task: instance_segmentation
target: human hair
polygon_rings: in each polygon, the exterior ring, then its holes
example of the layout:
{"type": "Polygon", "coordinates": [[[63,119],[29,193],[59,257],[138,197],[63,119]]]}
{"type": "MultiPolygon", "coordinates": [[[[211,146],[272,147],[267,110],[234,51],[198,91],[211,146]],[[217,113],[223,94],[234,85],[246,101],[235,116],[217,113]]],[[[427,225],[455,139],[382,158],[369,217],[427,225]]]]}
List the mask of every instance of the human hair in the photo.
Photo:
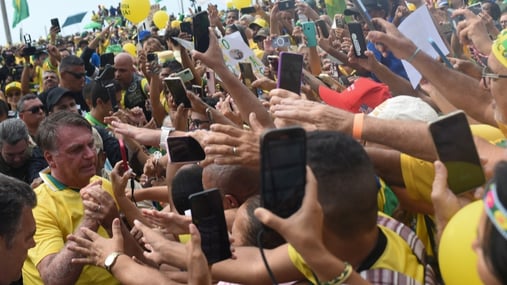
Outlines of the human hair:
{"type": "Polygon", "coordinates": [[[338,132],[328,131],[316,131],[307,133],[307,163],[314,173],[318,184],[318,199],[322,207],[324,215],[324,226],[338,236],[345,238],[352,238],[369,231],[376,225],[378,207],[377,202],[378,187],[373,166],[362,146],[350,136],[338,132]]]}
{"type": "Polygon", "coordinates": [[[69,56],[62,58],[62,59],[59,66],[59,72],[61,73],[68,70],[70,67],[75,66],[84,66],[84,63],[82,59],[81,58],[74,55],[69,55],[69,56]]]}
{"type": "Polygon", "coordinates": [[[93,108],[94,107],[95,108],[97,104],[97,99],[100,99],[99,98],[105,103],[109,102],[110,99],[107,88],[104,87],[102,83],[96,80],[92,80],[92,81],[84,86],[83,91],[83,97],[91,102],[93,108]]]}
{"type": "Polygon", "coordinates": [[[11,248],[14,240],[13,239],[16,233],[20,228],[22,226],[20,220],[21,220],[22,212],[25,207],[34,208],[36,205],[37,201],[35,193],[28,184],[22,181],[0,173],[0,220],[2,221],[0,224],[0,235],[5,239],[7,248],[11,248]]]}
{"type": "Polygon", "coordinates": [[[7,117],[9,111],[9,107],[8,103],[3,100],[0,99],[0,117],[4,116],[5,115],[7,117]]]}
{"type": "Polygon", "coordinates": [[[180,46],[179,45],[179,44],[175,39],[174,41],[173,37],[178,37],[180,32],[180,29],[176,28],[170,28],[165,30],[164,38],[166,42],[169,41],[176,47],[180,46]]]}
{"type": "Polygon", "coordinates": [[[78,114],[68,111],[61,111],[59,112],[52,113],[48,116],[40,123],[36,136],[36,142],[43,152],[46,151],[52,151],[56,150],[58,146],[57,143],[58,129],[63,126],[82,127],[88,129],[90,133],[92,133],[91,126],[89,122],[83,117],[78,114]]]}
{"type": "Polygon", "coordinates": [[[190,209],[189,195],[199,192],[204,190],[202,183],[202,169],[199,165],[191,164],[192,165],[185,166],[179,169],[176,173],[172,181],[171,194],[174,205],[179,214],[184,215],[186,210],[190,209]]]}
{"type": "Polygon", "coordinates": [[[243,229],[243,238],[244,238],[242,246],[250,246],[261,247],[268,249],[272,249],[286,243],[285,239],[277,232],[273,230],[264,231],[264,225],[255,217],[254,213],[255,209],[261,206],[260,199],[260,195],[257,194],[252,196],[245,201],[242,206],[245,207],[246,214],[248,218],[248,222],[243,229]],[[259,244],[258,235],[262,231],[261,244],[259,244]]]}
{"type": "Polygon", "coordinates": [[[162,64],[162,68],[169,68],[172,73],[178,72],[184,69],[181,63],[176,60],[170,60],[168,61],[167,61],[162,64]]]}
{"type": "Polygon", "coordinates": [[[18,102],[17,104],[17,108],[18,112],[20,112],[24,111],[24,106],[26,101],[31,100],[38,99],[38,96],[34,94],[27,94],[23,96],[22,96],[18,102]]]}
{"type": "Polygon", "coordinates": [[[0,122],[0,149],[5,142],[10,145],[14,145],[23,140],[28,141],[29,139],[29,135],[28,130],[24,122],[20,119],[7,119],[7,120],[0,122]]]}
{"type": "MultiPolygon", "coordinates": [[[[501,284],[507,284],[507,268],[505,264],[507,260],[507,241],[504,237],[493,224],[489,217],[488,217],[485,222],[482,245],[482,249],[484,257],[494,276],[499,280],[501,284]]],[[[505,206],[507,205],[507,161],[501,161],[495,166],[494,177],[493,181],[496,185],[497,196],[499,200],[498,202],[505,206]]]]}
{"type": "Polygon", "coordinates": [[[226,165],[210,164],[204,168],[203,174],[204,176],[213,177],[214,183],[213,187],[217,187],[224,195],[230,195],[234,197],[238,203],[240,205],[246,201],[249,197],[259,193],[260,189],[260,175],[259,171],[240,165],[226,165]]]}

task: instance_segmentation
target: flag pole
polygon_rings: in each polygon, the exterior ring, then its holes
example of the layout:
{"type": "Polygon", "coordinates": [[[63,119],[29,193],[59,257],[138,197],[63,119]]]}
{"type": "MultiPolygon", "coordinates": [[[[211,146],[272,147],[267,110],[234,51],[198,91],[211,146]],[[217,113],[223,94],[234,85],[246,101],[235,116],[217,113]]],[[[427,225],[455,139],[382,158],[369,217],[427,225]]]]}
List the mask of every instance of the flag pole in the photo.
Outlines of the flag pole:
{"type": "Polygon", "coordinates": [[[3,20],[4,27],[6,38],[7,43],[10,45],[12,44],[12,40],[10,28],[9,27],[9,23],[6,10],[5,0],[0,0],[1,11],[3,20]]]}

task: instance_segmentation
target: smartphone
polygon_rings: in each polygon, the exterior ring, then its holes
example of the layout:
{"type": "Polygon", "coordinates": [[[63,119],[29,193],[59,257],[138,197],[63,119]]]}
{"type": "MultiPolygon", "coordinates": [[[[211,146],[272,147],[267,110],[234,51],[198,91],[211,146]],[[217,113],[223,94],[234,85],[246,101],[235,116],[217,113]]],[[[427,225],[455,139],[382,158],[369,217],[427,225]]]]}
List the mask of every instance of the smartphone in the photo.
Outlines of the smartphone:
{"type": "Polygon", "coordinates": [[[279,36],[272,39],[271,43],[273,48],[282,48],[289,47],[291,44],[290,40],[290,36],[286,35],[282,35],[284,36],[279,36]]]}
{"type": "Polygon", "coordinates": [[[345,18],[341,15],[335,15],[335,24],[336,28],[345,28],[345,24],[346,24],[345,18]]]}
{"type": "Polygon", "coordinates": [[[301,89],[301,83],[303,64],[303,55],[294,53],[285,52],[281,52],[280,55],[278,68],[277,81],[277,88],[284,89],[295,93],[300,95],[301,89]]]}
{"type": "Polygon", "coordinates": [[[189,22],[188,22],[185,21],[180,24],[180,31],[188,34],[193,35],[192,28],[192,24],[189,22]]]}
{"type": "Polygon", "coordinates": [[[450,68],[453,69],[453,66],[449,60],[446,56],[438,46],[435,41],[431,38],[428,38],[428,41],[433,48],[437,53],[442,61],[450,68]]]}
{"type": "Polygon", "coordinates": [[[171,163],[181,163],[196,162],[201,161],[205,159],[205,154],[203,149],[199,143],[193,138],[189,136],[171,137],[171,136],[167,138],[167,151],[169,155],[171,163]]]}
{"type": "Polygon", "coordinates": [[[429,124],[429,129],[440,161],[444,163],[448,172],[447,182],[450,189],[457,194],[471,190],[484,184],[485,178],[481,163],[479,158],[465,113],[462,111],[457,111],[444,116],[429,124]]]}
{"type": "Polygon", "coordinates": [[[370,31],[374,31],[375,30],[375,26],[373,24],[372,19],[364,5],[363,6],[362,0],[352,0],[353,4],[357,7],[360,14],[363,19],[367,24],[370,31]]]}
{"type": "Polygon", "coordinates": [[[279,57],[275,55],[268,55],[267,58],[272,70],[275,71],[279,70],[278,69],[278,65],[279,57]]]}
{"type": "Polygon", "coordinates": [[[242,15],[247,14],[251,14],[256,12],[256,11],[255,7],[251,6],[249,7],[245,7],[240,9],[240,11],[242,15]]]}
{"type": "Polygon", "coordinates": [[[191,108],[191,104],[186,94],[186,88],[181,78],[177,77],[168,77],[164,79],[164,82],[168,88],[172,95],[175,103],[178,106],[183,103],[185,108],[191,108]]]}
{"type": "Polygon", "coordinates": [[[205,97],[204,90],[202,87],[203,86],[197,85],[192,85],[192,92],[194,93],[201,98],[205,97]]]}
{"type": "Polygon", "coordinates": [[[289,127],[269,130],[261,135],[261,200],[262,206],[271,211],[280,217],[287,218],[300,208],[305,191],[306,175],[306,134],[303,128],[297,127],[289,127]]]}
{"type": "Polygon", "coordinates": [[[118,139],[120,151],[122,159],[122,163],[125,171],[128,171],[129,168],[128,161],[125,144],[124,143],[123,139],[118,139]]]}
{"type": "Polygon", "coordinates": [[[187,68],[179,72],[174,74],[173,77],[177,77],[181,78],[183,82],[185,82],[190,81],[194,79],[194,76],[190,69],[191,68],[187,68]]]}
{"type": "Polygon", "coordinates": [[[243,83],[249,88],[251,88],[251,83],[257,79],[253,71],[251,63],[247,62],[240,62],[238,63],[239,65],[240,71],[243,83]]]}
{"type": "Polygon", "coordinates": [[[147,56],[147,60],[149,63],[157,61],[158,63],[158,55],[155,53],[148,53],[147,56]]]}
{"type": "Polygon", "coordinates": [[[356,56],[356,57],[361,58],[367,58],[366,54],[365,53],[367,49],[366,42],[361,24],[357,22],[347,23],[349,30],[353,49],[356,56]]]}
{"type": "Polygon", "coordinates": [[[307,46],[310,47],[316,47],[317,45],[317,40],[316,35],[317,35],[316,31],[316,27],[314,22],[303,22],[302,25],[302,29],[307,41],[307,46]]]}
{"type": "Polygon", "coordinates": [[[104,67],[109,64],[110,66],[114,66],[114,53],[104,53],[100,55],[100,65],[102,68],[106,68],[104,67]]]}
{"type": "Polygon", "coordinates": [[[471,5],[466,8],[468,9],[474,13],[476,15],[477,15],[481,12],[482,12],[481,2],[477,2],[477,3],[471,5]]]}
{"type": "Polygon", "coordinates": [[[54,18],[50,20],[51,24],[52,27],[56,27],[57,29],[56,28],[57,33],[61,32],[61,29],[58,18],[54,18]]]}
{"type": "Polygon", "coordinates": [[[295,8],[295,0],[286,0],[278,2],[278,7],[279,11],[282,11],[291,9],[295,8]]]}
{"type": "Polygon", "coordinates": [[[328,38],[329,36],[329,30],[325,21],[320,19],[316,21],[315,20],[315,24],[320,30],[319,36],[324,38],[328,38]]]}
{"type": "Polygon", "coordinates": [[[208,94],[212,95],[215,94],[216,91],[215,74],[213,70],[207,67],[206,72],[207,88],[208,94]]]}
{"type": "Polygon", "coordinates": [[[197,51],[204,53],[207,49],[209,45],[209,32],[208,27],[209,29],[210,24],[207,11],[203,11],[194,15],[192,19],[193,30],[194,38],[194,46],[197,51]]]}
{"type": "Polygon", "coordinates": [[[224,213],[222,197],[218,189],[214,189],[206,190],[192,194],[189,197],[193,222],[199,230],[201,237],[201,244],[202,250],[209,264],[212,264],[226,259],[231,258],[232,254],[230,249],[230,245],[227,227],[224,213]]]}

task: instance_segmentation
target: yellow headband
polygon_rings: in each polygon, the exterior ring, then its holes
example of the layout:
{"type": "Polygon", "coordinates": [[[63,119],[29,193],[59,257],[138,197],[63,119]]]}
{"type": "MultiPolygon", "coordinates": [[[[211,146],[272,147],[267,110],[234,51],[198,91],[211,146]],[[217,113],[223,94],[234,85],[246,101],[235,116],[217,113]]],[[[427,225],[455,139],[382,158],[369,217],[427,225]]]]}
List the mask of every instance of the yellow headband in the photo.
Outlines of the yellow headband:
{"type": "Polygon", "coordinates": [[[493,43],[492,48],[492,52],[497,60],[505,67],[507,68],[507,29],[504,29],[498,36],[496,40],[493,43]]]}

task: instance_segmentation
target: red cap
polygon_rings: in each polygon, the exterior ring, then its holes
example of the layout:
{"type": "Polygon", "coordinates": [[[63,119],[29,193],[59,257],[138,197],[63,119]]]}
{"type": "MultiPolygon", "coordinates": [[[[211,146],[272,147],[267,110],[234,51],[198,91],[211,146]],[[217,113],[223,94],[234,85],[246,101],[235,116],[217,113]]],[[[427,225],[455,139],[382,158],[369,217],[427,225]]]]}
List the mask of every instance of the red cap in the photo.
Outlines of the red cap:
{"type": "Polygon", "coordinates": [[[360,77],[351,85],[347,89],[340,93],[326,87],[322,86],[319,87],[319,95],[326,104],[335,107],[355,113],[369,113],[377,106],[387,99],[391,98],[391,94],[387,85],[376,82],[368,78],[360,77]]]}

